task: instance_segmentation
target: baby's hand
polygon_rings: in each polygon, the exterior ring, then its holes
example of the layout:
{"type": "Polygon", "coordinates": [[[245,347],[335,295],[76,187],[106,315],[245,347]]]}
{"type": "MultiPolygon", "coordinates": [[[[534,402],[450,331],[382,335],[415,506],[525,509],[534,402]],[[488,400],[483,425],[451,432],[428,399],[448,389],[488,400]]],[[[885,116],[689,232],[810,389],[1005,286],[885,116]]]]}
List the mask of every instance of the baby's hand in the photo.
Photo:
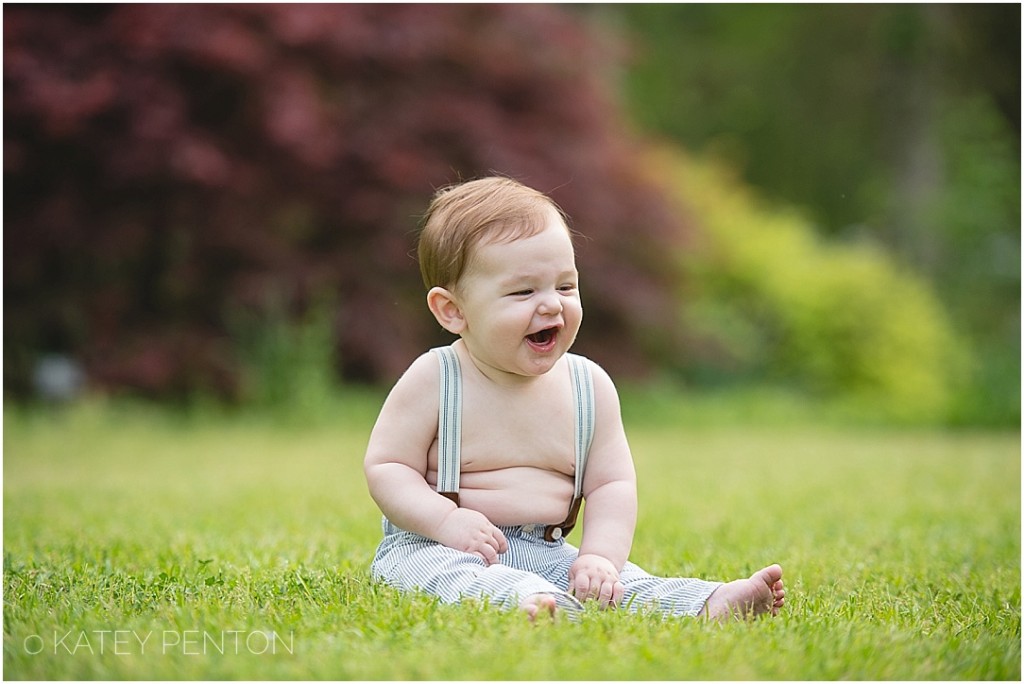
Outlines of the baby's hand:
{"type": "Polygon", "coordinates": [[[613,564],[604,557],[594,554],[580,554],[569,570],[569,590],[581,601],[596,599],[602,608],[617,606],[623,598],[624,588],[619,579],[619,574],[613,564]]]}
{"type": "Polygon", "coordinates": [[[436,540],[446,546],[478,556],[488,565],[498,563],[498,555],[507,551],[507,541],[501,531],[479,512],[464,508],[456,508],[443,519],[437,530],[436,540]]]}

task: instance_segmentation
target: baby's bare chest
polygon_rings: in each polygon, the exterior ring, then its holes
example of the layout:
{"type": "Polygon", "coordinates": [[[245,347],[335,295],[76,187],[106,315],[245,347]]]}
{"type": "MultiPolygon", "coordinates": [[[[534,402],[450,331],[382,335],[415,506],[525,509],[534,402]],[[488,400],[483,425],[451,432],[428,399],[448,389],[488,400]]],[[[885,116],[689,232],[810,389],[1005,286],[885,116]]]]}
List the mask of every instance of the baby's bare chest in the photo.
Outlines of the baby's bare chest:
{"type": "MultiPolygon", "coordinates": [[[[467,392],[463,406],[461,450],[461,468],[463,473],[482,472],[521,467],[551,471],[572,476],[575,466],[575,408],[569,393],[556,388],[546,393],[536,393],[526,400],[512,401],[506,396],[467,392]]],[[[436,466],[436,442],[431,449],[430,464],[432,468],[436,466]]]]}

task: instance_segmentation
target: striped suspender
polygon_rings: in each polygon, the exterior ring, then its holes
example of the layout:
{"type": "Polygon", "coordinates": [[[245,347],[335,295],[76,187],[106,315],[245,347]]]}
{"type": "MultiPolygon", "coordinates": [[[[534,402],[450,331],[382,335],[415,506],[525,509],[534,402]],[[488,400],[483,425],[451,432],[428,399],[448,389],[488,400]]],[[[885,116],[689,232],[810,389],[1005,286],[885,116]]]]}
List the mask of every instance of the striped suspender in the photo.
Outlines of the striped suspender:
{"type": "Polygon", "coordinates": [[[571,354],[567,356],[570,363],[571,379],[576,411],[575,420],[575,430],[576,434],[575,455],[576,468],[575,479],[575,497],[582,497],[583,489],[583,476],[593,438],[595,423],[594,400],[594,392],[590,368],[586,360],[582,357],[571,354]]]}
{"type": "Polygon", "coordinates": [[[595,420],[593,384],[589,364],[585,358],[572,354],[568,354],[571,383],[574,397],[575,413],[575,482],[574,497],[566,519],[560,524],[546,526],[544,538],[548,541],[555,541],[569,534],[575,526],[577,518],[583,499],[583,480],[590,448],[593,439],[595,420]]]}
{"type": "MultiPolygon", "coordinates": [[[[439,357],[440,375],[438,430],[438,493],[459,504],[462,390],[461,369],[457,355],[451,346],[433,348],[439,357]]],[[[574,528],[583,498],[583,479],[590,447],[592,443],[595,423],[594,392],[590,368],[586,359],[574,354],[567,354],[575,409],[575,478],[574,497],[566,520],[559,524],[546,526],[545,537],[548,541],[554,541],[566,535],[574,528]]]]}
{"type": "Polygon", "coordinates": [[[452,346],[434,348],[438,355],[440,364],[440,377],[438,431],[438,471],[437,492],[459,505],[459,496],[462,398],[462,382],[460,362],[452,346]]]}

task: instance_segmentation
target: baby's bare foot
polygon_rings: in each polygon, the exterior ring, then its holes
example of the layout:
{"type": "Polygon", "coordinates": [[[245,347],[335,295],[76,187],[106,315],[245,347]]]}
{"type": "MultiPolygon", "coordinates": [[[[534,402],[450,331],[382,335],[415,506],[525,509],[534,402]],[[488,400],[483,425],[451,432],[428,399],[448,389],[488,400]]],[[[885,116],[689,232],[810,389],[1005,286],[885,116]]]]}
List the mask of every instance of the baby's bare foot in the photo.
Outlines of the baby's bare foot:
{"type": "Polygon", "coordinates": [[[748,579],[737,580],[722,585],[712,593],[698,616],[714,619],[755,617],[767,613],[775,617],[784,603],[785,592],[782,577],[782,568],[778,565],[771,565],[755,573],[748,579]]]}
{"type": "Polygon", "coordinates": [[[525,598],[520,602],[519,606],[526,614],[531,622],[535,622],[538,615],[542,615],[546,612],[553,620],[557,611],[557,603],[554,595],[541,593],[529,596],[525,598]]]}

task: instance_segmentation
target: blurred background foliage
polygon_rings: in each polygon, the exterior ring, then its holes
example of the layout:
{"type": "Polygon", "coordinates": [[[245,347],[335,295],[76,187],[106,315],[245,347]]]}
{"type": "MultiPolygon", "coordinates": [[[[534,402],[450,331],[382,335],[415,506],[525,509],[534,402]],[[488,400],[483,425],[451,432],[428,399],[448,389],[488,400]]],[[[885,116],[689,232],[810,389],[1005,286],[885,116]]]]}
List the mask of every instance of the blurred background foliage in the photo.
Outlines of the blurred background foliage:
{"type": "Polygon", "coordinates": [[[413,253],[417,221],[436,187],[493,172],[514,176],[554,196],[586,238],[579,243],[586,321],[577,346],[619,377],[694,390],[777,385],[817,401],[850,402],[899,421],[1020,425],[1020,5],[628,5],[4,5],[4,396],[21,400],[38,391],[41,360],[71,359],[92,391],[181,400],[201,397],[316,412],[339,382],[389,384],[423,348],[448,341],[426,311],[413,253]]]}
{"type": "MultiPolygon", "coordinates": [[[[730,182],[751,185],[775,206],[742,218],[704,221],[722,250],[741,249],[747,240],[758,241],[764,269],[737,274],[755,296],[730,304],[715,260],[698,264],[712,283],[711,317],[722,318],[724,308],[767,306],[761,318],[789,318],[786,343],[778,339],[780,323],[750,326],[734,333],[753,355],[770,354],[759,363],[768,370],[805,375],[820,367],[825,375],[813,381],[861,387],[869,374],[883,386],[900,388],[887,399],[916,394],[923,404],[944,405],[955,422],[1020,423],[1020,5],[962,4],[631,5],[603,14],[606,21],[626,27],[637,40],[623,83],[624,101],[637,127],[713,160],[730,182]],[[831,320],[780,294],[786,279],[812,287],[831,320]],[[816,327],[831,327],[836,336],[792,339],[799,316],[816,327]],[[810,258],[812,236],[823,237],[832,256],[795,264],[792,259],[810,258]],[[783,360],[765,335],[810,361],[810,367],[783,360]],[[770,224],[783,222],[804,235],[800,251],[770,224]],[[942,327],[952,327],[961,340],[956,362],[945,372],[954,333],[942,327]],[[858,339],[865,345],[860,362],[842,352],[858,339]],[[821,368],[821,353],[846,370],[821,368]],[[869,338],[880,345],[869,358],[869,338]],[[897,377],[904,362],[908,377],[897,377]]],[[[723,196],[705,212],[728,211],[729,197],[723,196]]]]}
{"type": "Polygon", "coordinates": [[[680,300],[694,348],[702,350],[677,370],[695,386],[750,384],[794,388],[817,400],[839,397],[858,415],[871,405],[898,422],[912,422],[951,414],[957,399],[957,385],[965,380],[967,356],[941,304],[921,278],[901,268],[886,252],[868,241],[840,245],[819,236],[806,216],[791,209],[770,207],[716,163],[702,163],[661,150],[652,156],[652,170],[670,182],[683,207],[691,208],[703,230],[701,244],[680,255],[681,270],[689,276],[680,300]]]}

